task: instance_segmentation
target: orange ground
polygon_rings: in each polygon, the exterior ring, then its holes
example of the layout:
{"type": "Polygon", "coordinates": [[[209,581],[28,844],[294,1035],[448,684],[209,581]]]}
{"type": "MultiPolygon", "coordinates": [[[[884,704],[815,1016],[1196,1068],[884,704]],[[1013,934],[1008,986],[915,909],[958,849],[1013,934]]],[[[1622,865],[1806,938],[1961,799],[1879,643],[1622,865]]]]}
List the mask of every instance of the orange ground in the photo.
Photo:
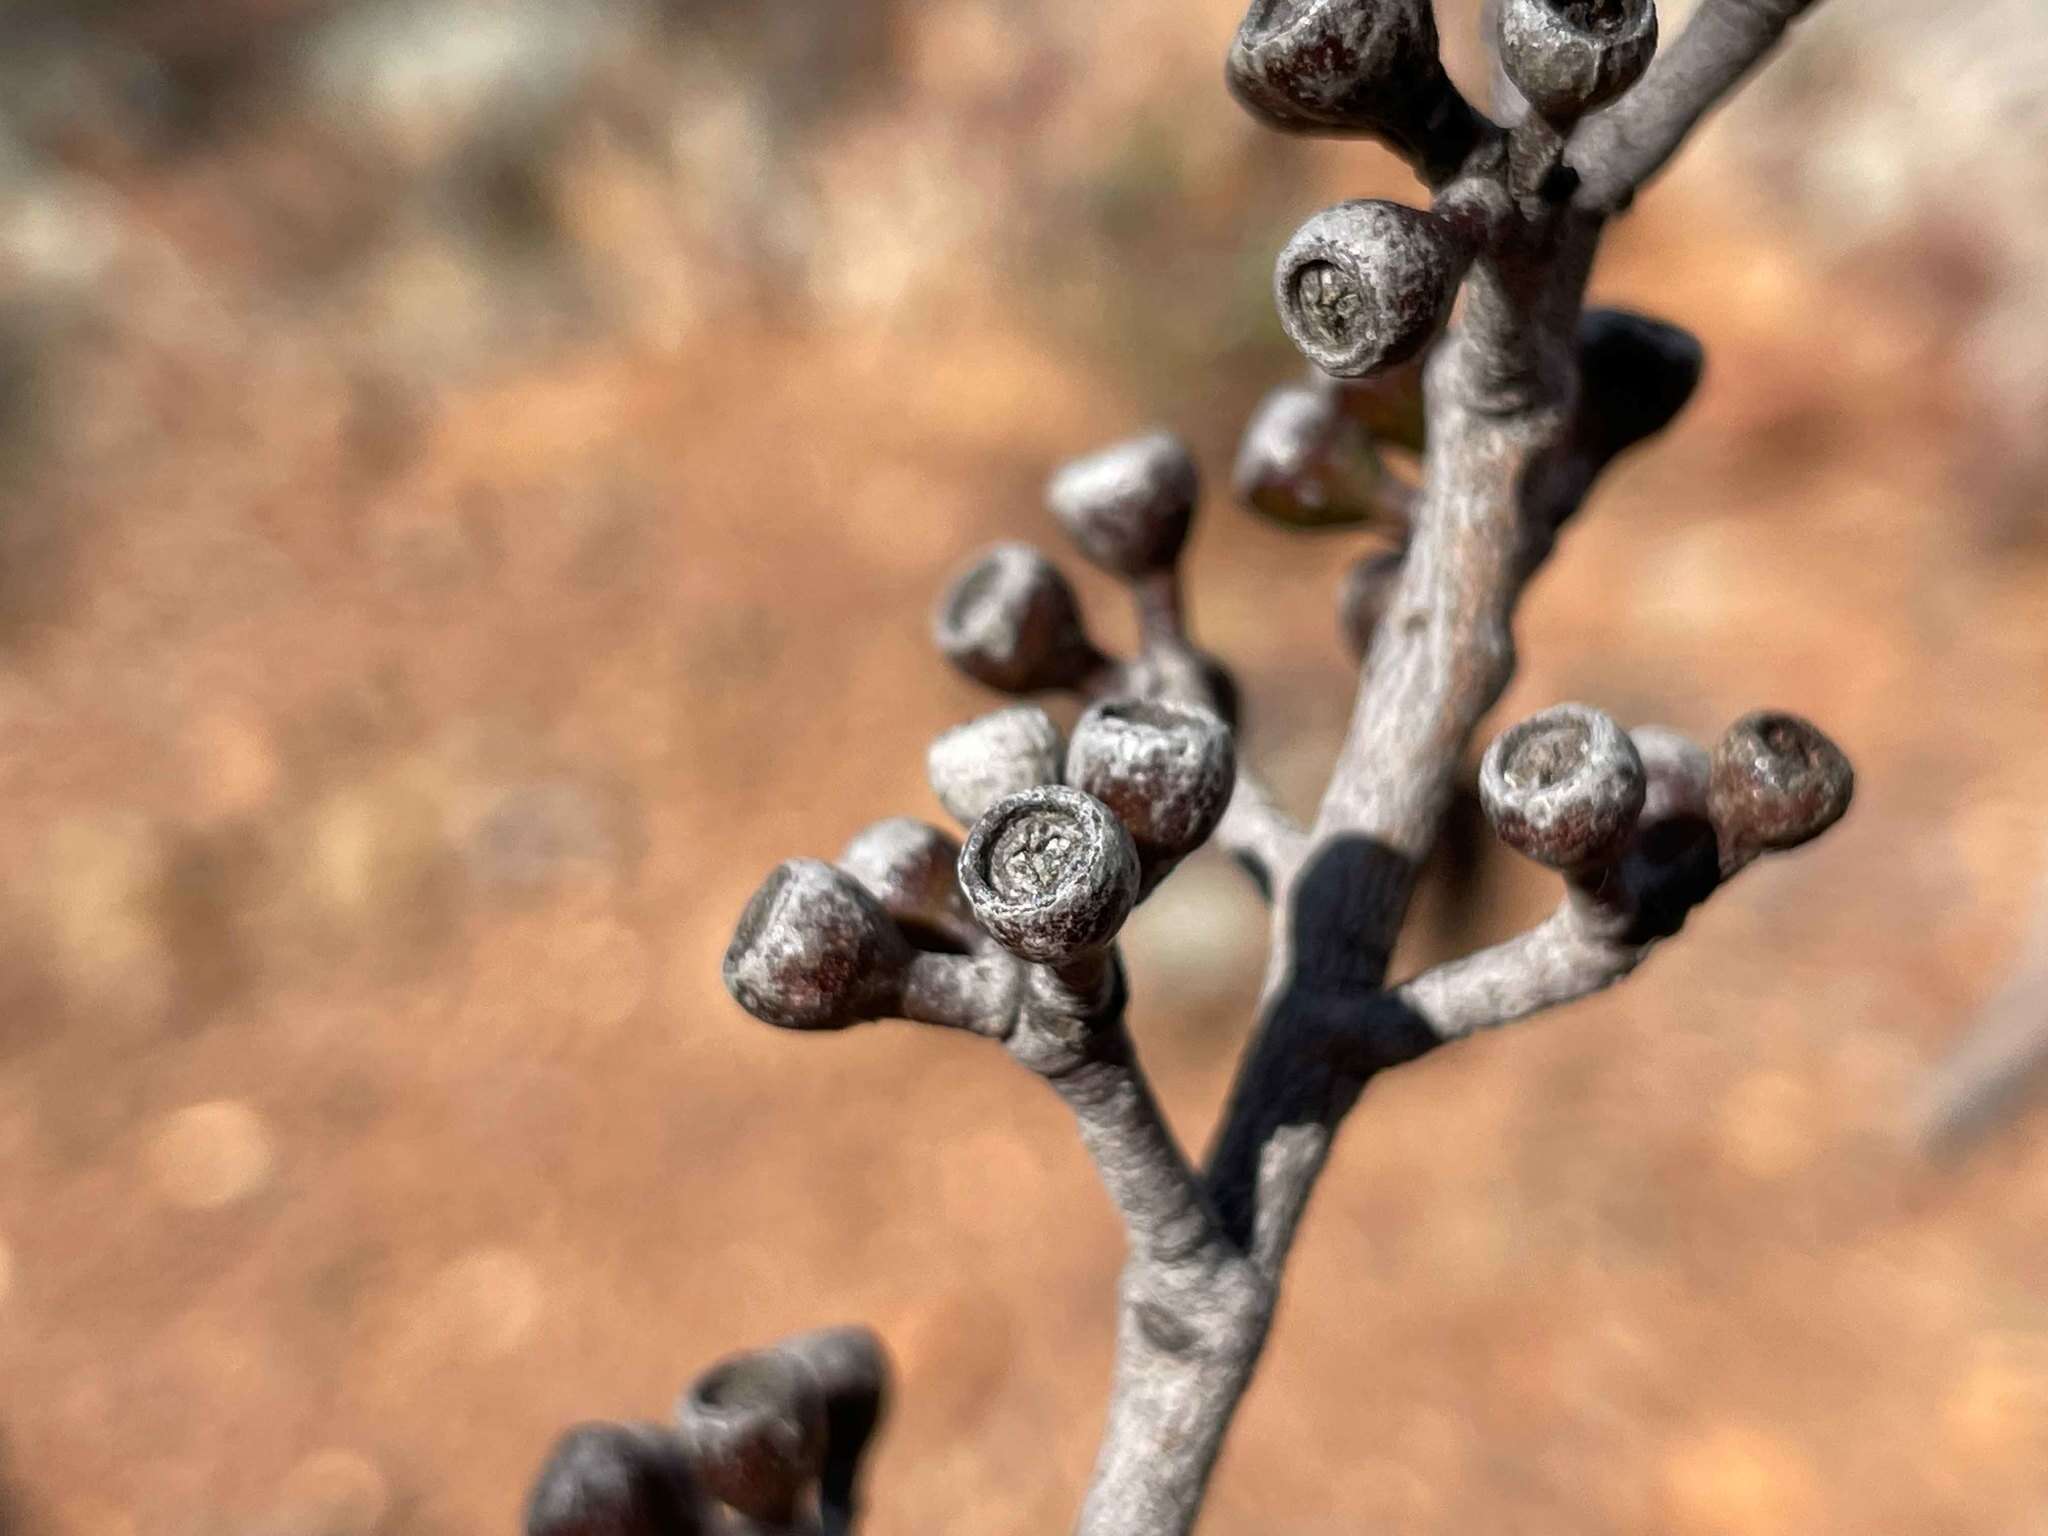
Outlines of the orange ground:
{"type": "MultiPolygon", "coordinates": [[[[273,193],[321,160],[285,129],[95,175],[131,231],[82,320],[49,342],[29,424],[8,439],[0,552],[0,1474],[17,1494],[7,1536],[441,1536],[506,1529],[549,1435],[575,1417],[651,1415],[711,1355],[818,1322],[865,1319],[890,1341],[902,1390],[872,1476],[876,1536],[1060,1530],[1087,1469],[1102,1401],[1119,1239],[1058,1104],[991,1049],[898,1026],[796,1039],[748,1022],[717,985],[728,925],[761,872],[890,813],[938,814],[920,779],[923,742],[980,704],[925,649],[926,605],[951,566],[993,536],[1051,537],[1035,488],[1054,460],[1160,418],[1182,426],[1219,482],[1244,410],[1285,369],[1255,273],[1302,211],[1360,186],[1397,187],[1372,151],[1268,145],[1230,117],[1198,37],[1131,101],[1097,81],[1125,38],[1106,21],[1053,85],[1007,77],[958,3],[911,27],[903,98],[801,141],[849,241],[901,185],[860,198],[862,157],[988,181],[958,253],[888,289],[872,245],[794,303],[745,256],[730,276],[593,129],[542,180],[588,288],[619,307],[437,374],[375,349],[467,310],[509,327],[532,293],[420,237],[306,295],[273,193]]],[[[2044,856],[2048,550],[1976,516],[1956,478],[1970,449],[1935,307],[1896,302],[1896,275],[1831,271],[1776,223],[1762,191],[1707,160],[1628,223],[1595,287],[1699,330],[1711,371],[1681,427],[1617,471],[1526,605],[1507,720],[1567,696],[1705,733],[1765,702],[1813,714],[1859,763],[1858,808],[1823,845],[1745,876],[1619,993],[1430,1060],[1374,1087],[1320,1192],[1269,1357],[1219,1471],[1208,1532],[2048,1533],[2048,1118],[2017,1125],[1962,1171],[1930,1171],[1897,1131],[1920,1074],[2003,978],[2044,856]]],[[[1327,602],[1351,547],[1258,526],[1216,497],[1196,539],[1192,587],[1204,638],[1241,667],[1251,703],[1247,752],[1306,804],[1342,724],[1348,684],[1327,602]]],[[[1183,1134],[1204,1140],[1244,1029],[1259,958],[1257,905],[1221,861],[1198,860],[1133,925],[1135,1028],[1183,1134]]],[[[1545,880],[1491,852],[1469,909],[1425,912],[1423,952],[1508,932],[1549,905],[1545,880]]]]}

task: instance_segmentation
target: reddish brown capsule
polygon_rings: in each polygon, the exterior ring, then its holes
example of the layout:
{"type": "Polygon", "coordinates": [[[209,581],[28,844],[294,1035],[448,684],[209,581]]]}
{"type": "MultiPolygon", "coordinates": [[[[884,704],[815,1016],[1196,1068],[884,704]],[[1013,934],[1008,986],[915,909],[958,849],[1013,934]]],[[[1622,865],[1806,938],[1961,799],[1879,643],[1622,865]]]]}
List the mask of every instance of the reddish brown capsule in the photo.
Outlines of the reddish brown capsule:
{"type": "Polygon", "coordinates": [[[790,1520],[818,1480],[824,1456],[826,1423],[824,1398],[817,1379],[801,1360],[772,1348],[733,1357],[707,1370],[677,1402],[678,1427],[700,1482],[713,1496],[748,1518],[780,1525],[790,1520]]]}
{"type": "Polygon", "coordinates": [[[1336,205],[1311,216],[1283,248],[1275,268],[1274,295],[1287,335],[1311,362],[1334,377],[1357,378],[1414,356],[1441,331],[1469,261],[1469,250],[1441,217],[1385,200],[1357,200],[1336,205]]]}
{"type": "Polygon", "coordinates": [[[1503,71],[1536,111],[1554,122],[1568,123],[1613,101],[1641,78],[1656,51],[1658,27],[1654,0],[1500,0],[1497,44],[1503,71]]]}
{"type": "Polygon", "coordinates": [[[1177,562],[1187,539],[1199,493],[1198,469],[1186,445],[1172,433],[1158,430],[1065,463],[1050,479],[1045,496],[1050,510],[1086,558],[1100,568],[1127,579],[1167,570],[1177,562]]]}
{"type": "Polygon", "coordinates": [[[1632,741],[1610,715],[1582,705],[1566,704],[1553,707],[1505,731],[1488,750],[1481,765],[1480,794],[1487,817],[1504,842],[1539,863],[1564,871],[1590,868],[1617,858],[1629,842],[1646,799],[1645,769],[1632,741]]]}
{"type": "Polygon", "coordinates": [[[887,912],[854,877],[817,859],[793,859],[775,868],[747,904],[723,960],[723,977],[729,992],[751,1015],[782,1028],[836,1030],[875,1016],[887,996],[887,986],[909,960],[908,946],[887,912]]]}
{"type": "Polygon", "coordinates": [[[695,1536],[700,1529],[695,1488],[684,1446],[676,1435],[653,1426],[592,1423],[569,1428],[554,1444],[529,1494],[524,1515],[525,1536],[695,1536]]]}
{"type": "Polygon", "coordinates": [[[1076,687],[1105,660],[1086,636],[1073,590],[1055,566],[1031,546],[1012,543],[990,549],[954,581],[934,613],[933,630],[938,649],[963,672],[988,686],[1008,693],[1027,693],[1076,687]]]}
{"type": "Polygon", "coordinates": [[[1009,796],[990,808],[972,830],[959,863],[960,885],[982,928],[1007,950],[1027,960],[1056,964],[1105,948],[1115,939],[1137,898],[1140,876],[1138,855],[1127,829],[1104,805],[1083,792],[1062,786],[1045,786],[1009,796]]]}
{"type": "Polygon", "coordinates": [[[1161,700],[1122,699],[1101,702],[1090,708],[1076,725],[1067,753],[1066,782],[1107,806],[1131,835],[1141,867],[1141,894],[1155,887],[1178,862],[1205,842],[1225,813],[1235,784],[1234,740],[1230,728],[1209,709],[1161,700]]]}
{"type": "Polygon", "coordinates": [[[1712,751],[1709,810],[1726,859],[1799,846],[1828,829],[1846,813],[1853,795],[1854,775],[1848,759],[1828,737],[1807,720],[1787,712],[1760,711],[1745,716],[1730,727],[1712,751]]]}

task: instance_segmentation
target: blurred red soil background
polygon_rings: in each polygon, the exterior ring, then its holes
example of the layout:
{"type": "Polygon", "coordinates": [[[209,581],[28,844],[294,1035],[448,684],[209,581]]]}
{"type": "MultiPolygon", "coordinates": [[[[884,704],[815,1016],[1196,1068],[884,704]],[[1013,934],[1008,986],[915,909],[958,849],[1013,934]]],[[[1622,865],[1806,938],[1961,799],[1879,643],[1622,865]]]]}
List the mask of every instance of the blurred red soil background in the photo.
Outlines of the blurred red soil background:
{"type": "MultiPolygon", "coordinates": [[[[1191,569],[1202,636],[1243,670],[1249,752],[1306,808],[1349,705],[1330,599],[1356,543],[1258,525],[1220,492],[1244,413],[1294,367],[1263,291],[1271,254],[1308,210],[1346,194],[1414,194],[1378,151],[1261,134],[1219,88],[1233,0],[752,4],[739,0],[16,0],[0,23],[0,1468],[5,1536],[439,1536],[507,1529],[552,1433],[576,1418],[654,1416],[710,1357],[811,1324],[868,1320],[895,1351],[899,1404],[872,1469],[872,1532],[1045,1532],[1070,1519],[1100,1421],[1120,1239],[1058,1104],[991,1049],[898,1026],[799,1040],[751,1023],[722,994],[717,956],[758,876],[886,814],[939,815],[920,777],[924,742],[984,703],[928,652],[924,615],[950,568],[993,537],[1052,538],[1038,488],[1056,460],[1156,422],[1186,433],[1215,485],[1191,569]]],[[[1858,761],[1858,808],[1823,845],[1749,874],[1617,993],[1431,1060],[1373,1087],[1318,1198],[1265,1369],[1228,1446],[1205,1531],[2048,1533],[2048,1116],[2017,1120],[1961,1167],[1933,1166],[1901,1128],[1913,1093],[2012,966],[2047,850],[2048,524],[2042,509],[2048,57],[2026,0],[1935,23],[1905,0],[1839,0],[1614,237],[1594,292],[1693,327],[1710,350],[1706,386],[1672,433],[1616,470],[1528,600],[1504,722],[1565,697],[1707,735],[1762,703],[1811,713],[1858,761]]],[[[1205,855],[1136,919],[1135,1027],[1184,1137],[1205,1140],[1245,1029],[1260,957],[1260,909],[1232,871],[1205,855]]],[[[1427,894],[1407,964],[1508,933],[1548,907],[1546,880],[1481,842],[1476,866],[1427,894]]],[[[1460,76],[1480,78],[1468,17],[1444,8],[1460,76]]],[[[1107,589],[1080,576],[1105,635],[1128,633],[1107,589]]]]}

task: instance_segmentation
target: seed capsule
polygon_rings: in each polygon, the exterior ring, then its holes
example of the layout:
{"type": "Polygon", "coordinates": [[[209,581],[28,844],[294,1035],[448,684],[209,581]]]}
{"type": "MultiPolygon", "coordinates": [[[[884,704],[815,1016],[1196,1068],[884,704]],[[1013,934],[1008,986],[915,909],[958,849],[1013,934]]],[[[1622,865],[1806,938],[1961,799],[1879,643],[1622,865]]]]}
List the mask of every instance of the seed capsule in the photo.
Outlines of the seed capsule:
{"type": "Polygon", "coordinates": [[[882,905],[850,875],[816,859],[793,859],[774,869],[747,904],[723,960],[723,978],[730,994],[753,1016],[781,1028],[840,1029],[874,1016],[889,983],[909,961],[908,946],[882,905]]]}
{"type": "Polygon", "coordinates": [[[1061,573],[1041,554],[1027,545],[1011,543],[993,547],[953,582],[934,614],[933,631],[938,648],[961,671],[988,686],[1007,693],[1027,693],[1075,687],[1104,660],[1085,634],[1074,593],[1061,573]]]}
{"type": "Polygon", "coordinates": [[[1062,786],[1045,786],[1005,797],[983,815],[968,838],[959,866],[961,887],[981,926],[1004,948],[1026,960],[1057,964],[1103,948],[1113,941],[1137,899],[1140,877],[1138,854],[1127,829],[1104,805],[1083,792],[1062,786]]]}
{"type": "Polygon", "coordinates": [[[1659,32],[1654,0],[1503,0],[1499,7],[1498,50],[1504,73],[1535,110],[1553,122],[1568,123],[1613,101],[1639,80],[1654,56],[1659,32]]]}
{"type": "Polygon", "coordinates": [[[1477,140],[1479,121],[1443,72],[1431,0],[1254,0],[1234,39],[1226,64],[1226,81],[1239,102],[1268,125],[1288,132],[1366,135],[1382,139],[1415,162],[1432,185],[1456,167],[1477,140]]]}
{"type": "Polygon", "coordinates": [[[1049,508],[1085,557],[1098,567],[1127,579],[1170,569],[1178,559],[1186,541],[1199,494],[1199,473],[1187,446],[1176,436],[1163,430],[1129,440],[1066,463],[1050,479],[1046,493],[1049,508]]]}
{"type": "Polygon", "coordinates": [[[1709,788],[1709,809],[1725,858],[1797,847],[1824,832],[1844,815],[1853,797],[1854,773],[1841,749],[1809,721],[1789,713],[1759,710],[1732,724],[1713,750],[1709,788]]]}
{"type": "Polygon", "coordinates": [[[1036,705],[1019,705],[996,711],[945,731],[931,743],[927,756],[927,778],[945,809],[964,826],[971,827],[992,804],[1009,794],[1059,780],[1064,751],[1061,733],[1050,717],[1036,705]]]}
{"type": "Polygon", "coordinates": [[[696,1536],[700,1528],[692,1476],[684,1448],[675,1434],[650,1426],[590,1422],[570,1428],[555,1442],[529,1493],[524,1520],[525,1536],[696,1536]]]}
{"type": "Polygon", "coordinates": [[[1646,801],[1646,771],[1635,746],[1610,715],[1582,705],[1568,704],[1553,707],[1509,729],[1496,739],[1481,762],[1480,787],[1482,805],[1497,834],[1510,846],[1545,866],[1565,871],[1589,868],[1618,858],[1628,842],[1646,801]]]}
{"type": "Polygon", "coordinates": [[[1317,366],[1336,377],[1359,377],[1413,357],[1442,330],[1470,255],[1442,218],[1386,200],[1356,200],[1315,213],[1284,246],[1275,270],[1275,297],[1284,328],[1297,347],[1317,366]]]}
{"type": "Polygon", "coordinates": [[[685,1393],[677,1405],[677,1425],[702,1485],[721,1501],[751,1519],[778,1524],[788,1522],[820,1474],[824,1451],[826,1422],[823,1395],[816,1377],[800,1360],[772,1348],[733,1357],[707,1370],[685,1393]]]}
{"type": "Polygon", "coordinates": [[[1581,389],[1580,417],[1585,444],[1602,463],[1667,426],[1691,398],[1701,378],[1705,359],[1700,342],[1684,329],[1624,310],[1594,309],[1582,315],[1578,336],[1581,389]]]}
{"type": "Polygon", "coordinates": [[[837,864],[874,896],[908,939],[922,947],[965,950],[978,934],[957,882],[958,843],[941,831],[915,819],[898,817],[875,823],[855,836],[841,853],[837,864]]]}
{"type": "Polygon", "coordinates": [[[1345,413],[1334,391],[1293,384],[1271,391],[1248,421],[1233,470],[1233,490],[1241,503],[1268,519],[1291,527],[1351,527],[1374,520],[1384,470],[1369,431],[1345,413]]]}
{"type": "Polygon", "coordinates": [[[1227,808],[1235,783],[1234,741],[1230,728],[1209,709],[1157,700],[1122,699],[1101,702],[1090,708],[1077,724],[1067,753],[1066,782],[1107,806],[1130,834],[1141,863],[1141,894],[1155,887],[1175,865],[1209,838],[1227,808]]]}

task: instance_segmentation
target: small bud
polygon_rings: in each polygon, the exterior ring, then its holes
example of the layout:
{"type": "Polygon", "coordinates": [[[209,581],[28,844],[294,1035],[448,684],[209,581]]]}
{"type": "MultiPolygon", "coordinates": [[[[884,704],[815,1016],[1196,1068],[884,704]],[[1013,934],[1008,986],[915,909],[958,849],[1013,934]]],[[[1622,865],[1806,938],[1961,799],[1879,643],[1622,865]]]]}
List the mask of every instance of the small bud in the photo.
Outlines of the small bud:
{"type": "Polygon", "coordinates": [[[1743,717],[1730,727],[1712,752],[1708,808],[1722,844],[1724,864],[1732,857],[1739,863],[1759,851],[1792,849],[1830,828],[1847,810],[1853,794],[1854,773],[1843,752],[1812,723],[1789,713],[1759,711],[1743,717]]]}
{"type": "Polygon", "coordinates": [[[1345,414],[1333,392],[1299,384],[1271,391],[1248,421],[1233,470],[1233,489],[1242,505],[1276,522],[1297,527],[1342,527],[1367,523],[1375,517],[1384,470],[1369,431],[1345,414]]]}
{"type": "Polygon", "coordinates": [[[1704,370],[1704,351],[1696,338],[1681,328],[1626,311],[1594,309],[1583,314],[1577,334],[1581,383],[1579,414],[1581,438],[1601,463],[1665,428],[1692,397],[1704,370]]]}
{"type": "Polygon", "coordinates": [[[1067,754],[1066,782],[1107,806],[1130,834],[1141,866],[1141,894],[1157,886],[1169,871],[1210,836],[1227,808],[1235,783],[1234,741],[1230,728],[1210,709],[1161,700],[1106,700],[1091,707],[1076,725],[1067,754]]]}
{"type": "Polygon", "coordinates": [[[1591,868],[1616,859],[1628,842],[1646,800],[1645,768],[1633,743],[1611,716],[1581,704],[1557,705],[1508,730],[1495,740],[1482,761],[1479,792],[1486,815],[1503,842],[1539,863],[1564,872],[1591,868]]]}
{"type": "Polygon", "coordinates": [[[932,742],[927,755],[927,779],[943,806],[964,826],[971,827],[993,803],[1020,790],[1058,782],[1065,748],[1058,727],[1044,711],[1033,704],[1005,708],[947,730],[932,742]]]}
{"type": "Polygon", "coordinates": [[[1501,65],[1511,82],[1537,112],[1553,122],[1568,123],[1614,100],[1641,79],[1656,50],[1658,27],[1654,0],[1501,0],[1497,43],[1501,65]]]}
{"type": "Polygon", "coordinates": [[[1392,604],[1399,582],[1405,557],[1405,549],[1395,548],[1367,554],[1348,569],[1339,593],[1339,625],[1342,636],[1354,657],[1363,660],[1379,627],[1392,604]]]}
{"type": "Polygon", "coordinates": [[[1047,490],[1048,507],[1086,558],[1100,568],[1127,579],[1170,569],[1178,559],[1188,535],[1199,492],[1198,470],[1186,445],[1172,433],[1159,431],[1123,442],[1064,464],[1050,479],[1047,490]]]}
{"type": "Polygon", "coordinates": [[[960,884],[981,926],[1006,950],[1027,960],[1059,964],[1111,944],[1136,901],[1140,879],[1138,854],[1124,825],[1100,802],[1070,787],[1046,786],[1013,794],[991,807],[973,828],[959,863],[960,884]]]}
{"type": "Polygon", "coordinates": [[[655,1427],[590,1422],[570,1428],[555,1442],[528,1496],[524,1527],[526,1536],[695,1536],[700,1528],[693,1480],[683,1446],[675,1435],[655,1427]]]}
{"type": "Polygon", "coordinates": [[[1442,218],[1386,200],[1354,200],[1315,213],[1286,243],[1275,269],[1275,297],[1289,339],[1318,367],[1337,377],[1356,378],[1415,356],[1442,330],[1469,259],[1469,252],[1442,218]]]}
{"type": "Polygon", "coordinates": [[[824,1454],[826,1420],[823,1395],[816,1377],[799,1359],[772,1348],[734,1357],[707,1370],[684,1394],[676,1407],[678,1426],[701,1483],[719,1500],[751,1519],[774,1523],[787,1522],[818,1478],[824,1454]]]}
{"type": "Polygon", "coordinates": [[[933,631],[938,648],[955,666],[974,679],[1005,693],[1028,693],[1076,686],[1104,660],[1085,635],[1075,595],[1062,574],[1039,552],[1024,544],[996,545],[954,581],[934,614],[933,631]]]}
{"type": "Polygon", "coordinates": [[[1371,135],[1422,163],[1426,179],[1434,183],[1456,166],[1477,139],[1478,121],[1444,74],[1431,0],[1254,0],[1233,41],[1226,65],[1227,84],[1243,106],[1270,126],[1289,132],[1371,135]]]}
{"type": "Polygon", "coordinates": [[[881,904],[908,940],[922,948],[964,950],[971,946],[978,932],[957,884],[958,843],[938,829],[913,819],[898,817],[875,823],[855,836],[838,857],[839,867],[856,879],[881,904]]]}
{"type": "Polygon", "coordinates": [[[875,1016],[887,994],[887,986],[908,961],[908,947],[886,911],[853,877],[816,859],[784,861],[771,873],[747,904],[722,963],[726,989],[751,1015],[780,1028],[838,1029],[875,1016]]]}

